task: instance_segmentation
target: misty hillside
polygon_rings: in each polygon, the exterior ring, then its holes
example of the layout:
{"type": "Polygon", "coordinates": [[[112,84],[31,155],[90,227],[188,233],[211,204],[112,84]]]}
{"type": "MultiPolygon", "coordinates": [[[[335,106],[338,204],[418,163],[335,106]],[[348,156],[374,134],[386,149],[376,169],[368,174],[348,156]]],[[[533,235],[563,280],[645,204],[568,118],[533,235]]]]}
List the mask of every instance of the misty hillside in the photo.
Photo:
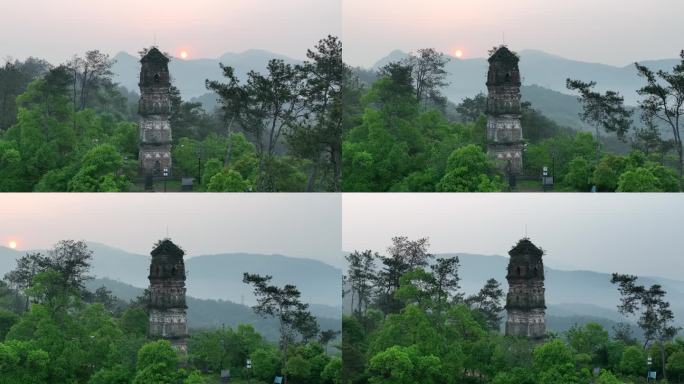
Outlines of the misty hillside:
{"type": "MultiPolygon", "coordinates": [[[[627,320],[617,312],[616,306],[620,302],[617,287],[610,283],[611,274],[588,271],[567,271],[545,267],[545,281],[548,329],[560,333],[576,323],[581,324],[589,322],[598,322],[609,330],[615,324],[622,321],[633,323],[633,319],[627,320]]],[[[446,258],[458,255],[460,262],[459,272],[461,289],[467,296],[478,292],[489,278],[495,278],[506,292],[508,287],[505,277],[509,257],[497,256],[489,256],[458,253],[460,254],[437,254],[436,257],[446,258]]],[[[684,327],[684,282],[658,277],[644,277],[639,279],[639,283],[644,285],[661,284],[667,292],[666,300],[670,301],[677,323],[684,327]]],[[[348,294],[344,301],[344,313],[350,313],[350,298],[348,294]]],[[[639,335],[634,324],[635,335],[639,335]]]]}
{"type": "MultiPolygon", "coordinates": [[[[591,63],[568,59],[536,50],[523,50],[519,52],[521,58],[520,67],[523,85],[536,85],[558,92],[569,93],[565,85],[567,78],[574,78],[587,81],[596,81],[600,90],[612,89],[621,93],[624,97],[627,105],[637,106],[638,95],[635,91],[644,84],[642,79],[637,76],[635,66],[632,64],[621,67],[595,63],[591,63]]],[[[487,93],[485,84],[488,65],[486,58],[456,59],[452,58],[446,66],[446,71],[450,73],[448,80],[451,84],[443,91],[451,101],[457,103],[465,97],[471,97],[480,92],[487,93]]],[[[661,60],[648,60],[640,62],[655,70],[661,69],[670,70],[680,61],[676,59],[665,59],[661,60]]],[[[408,55],[404,52],[394,51],[376,62],[373,69],[381,67],[390,62],[400,60],[408,55]]]]}
{"type": "MultiPolygon", "coordinates": [[[[234,328],[241,324],[252,324],[258,332],[262,334],[268,339],[274,341],[278,339],[278,325],[276,320],[263,318],[255,314],[250,307],[229,301],[198,299],[188,295],[187,299],[188,311],[188,327],[193,328],[218,328],[223,324],[234,328]]],[[[102,286],[112,291],[115,296],[127,301],[134,299],[143,294],[143,289],[109,279],[96,279],[89,281],[86,285],[89,290],[93,291],[102,286]]],[[[311,306],[311,312],[317,317],[321,330],[330,329],[341,330],[341,314],[339,310],[335,314],[331,309],[320,306],[311,306]]]]}
{"type": "MultiPolygon", "coordinates": [[[[219,63],[233,67],[238,78],[244,80],[248,72],[252,70],[259,72],[264,72],[270,59],[281,59],[290,64],[296,64],[300,62],[294,59],[263,50],[248,50],[241,53],[227,53],[216,59],[198,59],[182,60],[173,58],[169,64],[169,70],[172,78],[172,82],[180,91],[183,98],[187,100],[201,97],[208,93],[205,84],[205,80],[223,80],[223,75],[219,63]]],[[[116,61],[112,69],[114,74],[113,80],[128,89],[138,92],[138,82],[140,69],[139,58],[128,53],[120,52],[112,58],[116,61]]],[[[210,98],[203,101],[211,102],[210,98]]],[[[208,110],[208,105],[203,103],[208,110]]]]}
{"type": "MultiPolygon", "coordinates": [[[[240,303],[243,299],[246,304],[253,304],[252,289],[241,281],[244,272],[273,275],[272,283],[277,285],[294,284],[301,290],[303,301],[313,304],[319,304],[331,307],[339,307],[341,303],[341,270],[319,261],[310,259],[289,257],[280,255],[260,255],[240,253],[209,255],[186,257],[187,283],[187,291],[189,296],[205,299],[220,299],[240,303]]],[[[147,278],[150,260],[148,256],[131,253],[97,243],[88,243],[94,254],[92,274],[97,277],[107,278],[129,284],[135,287],[147,287],[149,283],[147,278]]],[[[0,276],[14,268],[16,258],[26,253],[0,247],[0,276]]]]}
{"type": "MultiPolygon", "coordinates": [[[[607,273],[574,270],[570,271],[554,269],[545,266],[546,301],[548,306],[561,306],[568,311],[564,315],[587,315],[591,314],[603,316],[614,313],[619,300],[619,295],[616,286],[610,283],[611,275],[607,273]],[[601,312],[592,307],[600,307],[607,311],[601,312]]],[[[487,256],[467,254],[458,254],[461,263],[460,272],[462,289],[468,294],[476,293],[490,277],[502,283],[504,290],[508,289],[505,277],[509,257],[497,256],[487,256]]],[[[680,319],[684,318],[684,282],[657,277],[641,277],[638,282],[644,285],[661,284],[667,292],[667,300],[671,303],[676,316],[680,319]]],[[[454,254],[446,255],[442,254],[437,257],[448,257],[454,254]]]]}

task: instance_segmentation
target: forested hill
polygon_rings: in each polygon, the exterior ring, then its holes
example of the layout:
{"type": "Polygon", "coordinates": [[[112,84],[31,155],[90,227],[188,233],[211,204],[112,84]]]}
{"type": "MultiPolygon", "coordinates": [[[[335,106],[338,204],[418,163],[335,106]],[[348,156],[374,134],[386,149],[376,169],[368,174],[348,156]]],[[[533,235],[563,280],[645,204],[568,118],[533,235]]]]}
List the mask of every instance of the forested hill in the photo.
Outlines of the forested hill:
{"type": "MultiPolygon", "coordinates": [[[[545,280],[547,311],[552,331],[562,331],[576,322],[598,321],[604,325],[610,325],[623,320],[616,308],[619,302],[619,294],[616,286],[610,283],[611,275],[607,273],[576,270],[562,270],[545,267],[545,280]]],[[[459,272],[461,289],[467,296],[478,292],[489,278],[493,278],[500,282],[505,292],[509,289],[505,277],[508,258],[501,256],[489,256],[458,253],[460,254],[438,254],[436,257],[446,258],[458,255],[460,262],[459,272]]],[[[643,285],[661,284],[667,292],[666,298],[672,305],[677,321],[684,326],[681,320],[684,316],[684,282],[658,277],[643,277],[638,280],[643,285]]],[[[350,297],[345,297],[345,313],[348,311],[350,297]]]]}
{"type": "MultiPolygon", "coordinates": [[[[592,314],[604,317],[611,313],[615,313],[616,307],[619,302],[619,294],[616,286],[610,283],[611,274],[607,273],[581,270],[562,270],[545,267],[545,284],[547,306],[565,307],[568,312],[557,314],[562,315],[578,314],[587,315],[592,314]],[[595,307],[602,308],[607,311],[597,311],[595,307]]],[[[468,254],[458,254],[461,265],[460,269],[461,285],[464,291],[469,294],[477,292],[489,278],[494,278],[500,282],[506,291],[508,287],[505,278],[508,258],[501,256],[487,256],[468,254]]],[[[684,317],[684,281],[679,281],[658,277],[641,277],[638,282],[647,286],[660,283],[667,292],[667,297],[675,312],[675,318],[680,319],[684,317]]],[[[446,257],[451,255],[441,254],[436,257],[446,257]]]]}
{"type": "MultiPolygon", "coordinates": [[[[277,320],[272,318],[264,318],[256,315],[250,307],[230,301],[220,300],[199,299],[188,295],[187,299],[188,311],[188,324],[190,328],[199,329],[212,329],[219,328],[223,325],[234,328],[241,324],[252,324],[256,330],[269,340],[276,341],[279,337],[277,320]]],[[[98,288],[104,286],[111,291],[114,296],[126,301],[132,300],[143,294],[143,289],[109,279],[98,278],[87,282],[86,287],[93,292],[98,288]]],[[[339,309],[320,305],[314,305],[309,308],[317,319],[322,330],[331,329],[338,331],[341,329],[341,313],[339,309]]]]}
{"type": "MultiPolygon", "coordinates": [[[[303,302],[337,308],[341,306],[341,270],[316,260],[275,255],[261,255],[241,253],[214,255],[202,255],[186,258],[186,268],[188,272],[187,290],[190,296],[205,299],[227,300],[238,303],[243,300],[248,305],[253,303],[252,289],[242,282],[243,272],[274,276],[272,282],[277,285],[294,284],[301,290],[303,302]]],[[[88,243],[90,249],[94,251],[92,274],[97,277],[109,278],[137,287],[146,287],[149,283],[147,279],[149,266],[149,257],[123,251],[119,249],[96,243],[88,243]]],[[[15,259],[27,253],[0,247],[0,276],[15,268],[15,259]]]]}
{"type": "MultiPolygon", "coordinates": [[[[254,49],[238,53],[227,53],[216,59],[192,59],[188,60],[172,59],[169,65],[169,70],[173,80],[173,84],[180,90],[183,99],[198,98],[208,93],[205,83],[206,79],[224,81],[222,70],[218,64],[222,64],[233,67],[238,78],[244,80],[249,71],[265,72],[268,61],[272,59],[280,59],[289,64],[297,64],[301,61],[267,51],[254,49]]],[[[121,52],[112,57],[116,61],[112,68],[113,80],[129,90],[138,91],[138,83],[140,68],[139,57],[125,52],[121,52]]]]}
{"type": "MultiPolygon", "coordinates": [[[[626,105],[636,106],[638,100],[637,89],[643,86],[643,79],[639,78],[633,63],[621,67],[595,63],[591,63],[568,59],[536,50],[522,50],[518,52],[521,58],[520,67],[523,85],[537,85],[558,92],[569,93],[566,87],[566,78],[572,78],[587,81],[596,81],[598,90],[612,89],[619,92],[624,96],[626,105]]],[[[481,92],[486,92],[485,80],[488,66],[486,58],[452,59],[447,63],[445,69],[449,74],[447,79],[451,84],[442,91],[453,103],[459,103],[464,97],[471,97],[481,92]]],[[[676,59],[663,59],[661,60],[646,60],[639,62],[654,70],[670,70],[680,61],[676,59]]],[[[390,62],[400,60],[408,56],[406,52],[394,51],[376,62],[372,69],[376,69],[390,62]]]]}

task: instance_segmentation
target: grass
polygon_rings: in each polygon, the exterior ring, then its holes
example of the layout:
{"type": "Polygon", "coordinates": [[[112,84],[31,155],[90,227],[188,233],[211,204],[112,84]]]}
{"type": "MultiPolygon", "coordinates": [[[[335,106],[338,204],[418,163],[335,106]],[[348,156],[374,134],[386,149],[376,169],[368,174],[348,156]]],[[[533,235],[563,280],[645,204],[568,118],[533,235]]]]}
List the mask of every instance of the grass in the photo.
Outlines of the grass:
{"type": "MultiPolygon", "coordinates": [[[[179,180],[167,180],[166,183],[166,192],[181,192],[182,188],[181,181],[179,180]]],[[[145,192],[145,187],[144,182],[137,182],[130,188],[129,192],[145,192]]],[[[153,187],[155,192],[164,192],[165,188],[164,181],[160,180],[155,180],[153,187]]],[[[193,191],[198,191],[198,185],[195,185],[193,191]]]]}
{"type": "MultiPolygon", "coordinates": [[[[232,378],[229,382],[229,384],[272,384],[266,382],[254,379],[249,380],[240,378],[232,378]]],[[[221,383],[219,374],[205,374],[203,376],[207,383],[212,384],[219,384],[221,383]]]]}
{"type": "Polygon", "coordinates": [[[541,192],[543,191],[541,183],[541,180],[518,180],[516,187],[513,191],[520,192],[541,192]]]}

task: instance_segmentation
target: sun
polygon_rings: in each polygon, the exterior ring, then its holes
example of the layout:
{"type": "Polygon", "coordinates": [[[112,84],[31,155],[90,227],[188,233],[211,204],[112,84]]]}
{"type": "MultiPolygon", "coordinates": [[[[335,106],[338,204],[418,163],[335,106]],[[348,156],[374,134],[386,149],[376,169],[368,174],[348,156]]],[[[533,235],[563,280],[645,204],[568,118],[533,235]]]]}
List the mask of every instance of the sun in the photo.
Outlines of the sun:
{"type": "Polygon", "coordinates": [[[180,53],[180,57],[183,59],[187,59],[188,57],[189,56],[187,51],[186,50],[182,50],[180,53]]]}
{"type": "Polygon", "coordinates": [[[456,49],[454,52],[454,56],[459,59],[463,57],[463,51],[460,49],[456,49]]]}
{"type": "Polygon", "coordinates": [[[9,241],[8,246],[12,249],[16,249],[18,244],[17,243],[16,241],[12,240],[13,241],[9,241]]]}

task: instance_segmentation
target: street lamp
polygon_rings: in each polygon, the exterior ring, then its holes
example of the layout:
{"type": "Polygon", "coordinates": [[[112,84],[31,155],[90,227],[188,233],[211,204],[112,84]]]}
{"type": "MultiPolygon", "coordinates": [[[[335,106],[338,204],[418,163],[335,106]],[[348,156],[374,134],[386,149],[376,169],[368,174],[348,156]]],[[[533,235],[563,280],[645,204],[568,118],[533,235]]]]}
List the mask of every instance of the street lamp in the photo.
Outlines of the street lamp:
{"type": "Polygon", "coordinates": [[[651,378],[653,378],[655,382],[655,372],[653,371],[651,371],[652,362],[652,358],[653,357],[649,356],[647,358],[647,364],[648,368],[647,373],[647,380],[645,381],[649,382],[651,378]]]}
{"type": "Polygon", "coordinates": [[[201,184],[201,161],[203,153],[203,149],[200,145],[197,149],[196,153],[198,161],[198,184],[201,184]]]}
{"type": "Polygon", "coordinates": [[[164,168],[163,170],[164,184],[164,192],[167,192],[167,178],[169,175],[169,170],[168,168],[164,168]]]}

